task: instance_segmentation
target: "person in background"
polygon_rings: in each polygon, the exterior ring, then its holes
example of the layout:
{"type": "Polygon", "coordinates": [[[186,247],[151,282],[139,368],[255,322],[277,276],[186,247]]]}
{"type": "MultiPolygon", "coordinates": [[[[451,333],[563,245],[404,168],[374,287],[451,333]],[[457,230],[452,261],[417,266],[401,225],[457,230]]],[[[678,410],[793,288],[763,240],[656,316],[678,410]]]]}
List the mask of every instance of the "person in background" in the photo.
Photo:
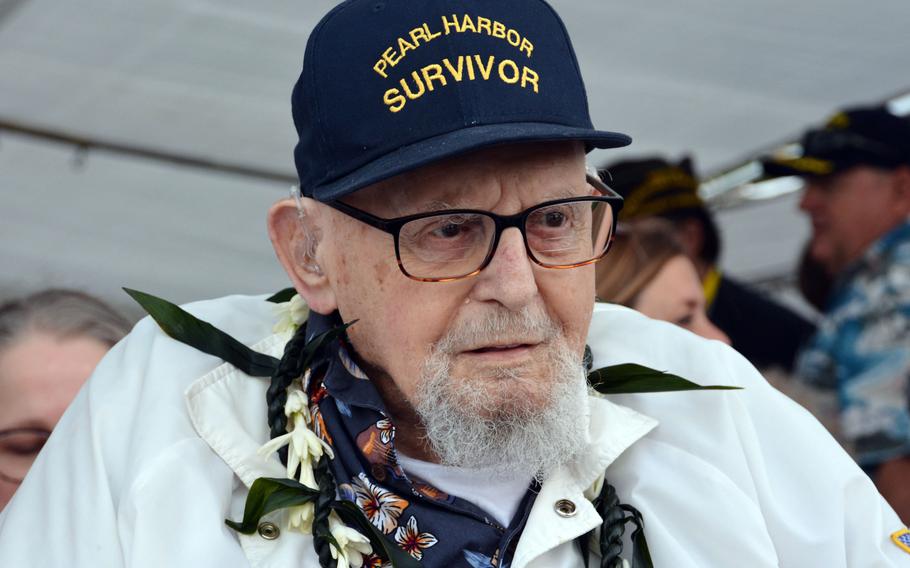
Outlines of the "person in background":
{"type": "Polygon", "coordinates": [[[859,464],[870,474],[881,492],[905,521],[910,520],[910,420],[908,375],[910,371],[910,148],[910,122],[880,107],[859,107],[838,112],[823,127],[810,129],[802,137],[802,156],[767,156],[763,161],[767,176],[801,175],[806,187],[799,206],[812,221],[809,257],[835,279],[826,299],[824,317],[815,335],[799,355],[796,376],[812,385],[837,394],[841,435],[846,440],[859,464]]]}
{"type": "Polygon", "coordinates": [[[625,205],[620,214],[620,222],[656,217],[671,221],[681,243],[694,263],[703,287],[709,319],[730,338],[733,347],[760,369],[778,368],[791,371],[798,348],[813,334],[814,326],[808,320],[722,273],[718,265],[721,249],[720,235],[712,215],[698,194],[698,181],[694,175],[691,158],[685,158],[676,165],[658,156],[612,163],[600,171],[605,182],[625,198],[625,205]]]}
{"type": "Polygon", "coordinates": [[[0,305],[0,511],[7,504],[64,411],[105,353],[129,331],[129,322],[98,299],[78,291],[49,289],[0,305]]]}
{"type": "Polygon", "coordinates": [[[670,322],[708,339],[716,339],[729,344],[728,336],[708,319],[705,308],[705,299],[696,268],[676,236],[671,223],[660,219],[647,219],[639,222],[623,224],[618,227],[610,257],[596,266],[596,291],[600,299],[632,308],[652,318],[670,322]]]}

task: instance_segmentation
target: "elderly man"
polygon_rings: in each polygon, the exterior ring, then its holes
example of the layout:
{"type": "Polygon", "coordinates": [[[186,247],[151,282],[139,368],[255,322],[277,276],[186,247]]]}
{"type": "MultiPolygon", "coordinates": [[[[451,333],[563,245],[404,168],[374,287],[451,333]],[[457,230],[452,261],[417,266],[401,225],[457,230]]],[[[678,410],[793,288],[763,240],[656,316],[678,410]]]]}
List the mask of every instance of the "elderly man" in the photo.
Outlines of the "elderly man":
{"type": "Polygon", "coordinates": [[[835,280],[819,330],[800,355],[796,375],[815,386],[835,392],[840,403],[840,429],[858,461],[905,521],[910,519],[910,389],[910,229],[910,122],[881,108],[853,108],[837,114],[822,128],[809,130],[804,136],[802,157],[773,157],[765,161],[765,169],[772,175],[800,175],[807,184],[800,206],[812,220],[812,235],[807,254],[835,280]]]}
{"type": "MultiPolygon", "coordinates": [[[[283,323],[275,334],[276,313],[263,298],[232,297],[193,305],[187,309],[211,327],[156,299],[136,294],[177,342],[147,319],[107,358],[53,436],[0,523],[0,563],[4,566],[382,566],[386,556],[394,566],[538,567],[619,566],[631,559],[635,566],[891,566],[907,560],[904,529],[868,479],[805,412],[774,392],[735,351],[619,307],[594,306],[594,263],[606,254],[619,198],[584,172],[585,149],[628,144],[627,136],[592,129],[579,72],[563,24],[542,0],[468,0],[457,5],[421,0],[355,0],[338,5],[312,32],[292,103],[299,139],[295,155],[303,193],[272,207],[269,233],[299,295],[284,305],[283,323]],[[585,369],[627,363],[644,365],[709,384],[740,386],[742,391],[623,395],[608,399],[589,395],[585,369]]],[[[622,380],[656,391],[673,378],[659,376],[642,385],[626,374],[622,380]]]]}

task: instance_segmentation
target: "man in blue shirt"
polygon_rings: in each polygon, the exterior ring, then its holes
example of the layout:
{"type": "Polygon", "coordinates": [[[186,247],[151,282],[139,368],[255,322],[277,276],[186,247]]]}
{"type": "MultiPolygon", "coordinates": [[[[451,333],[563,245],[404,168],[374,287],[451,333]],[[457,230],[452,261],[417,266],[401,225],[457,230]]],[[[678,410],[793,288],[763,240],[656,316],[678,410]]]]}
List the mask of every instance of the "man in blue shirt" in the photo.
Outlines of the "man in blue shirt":
{"type": "Polygon", "coordinates": [[[882,108],[855,108],[837,114],[822,128],[808,131],[803,138],[803,155],[798,157],[773,156],[763,162],[769,175],[799,175],[805,179],[806,189],[799,206],[810,218],[813,230],[808,254],[835,279],[818,331],[799,355],[796,371],[799,378],[817,387],[837,392],[842,439],[904,520],[910,519],[910,415],[908,389],[910,369],[910,147],[910,123],[882,108]]]}

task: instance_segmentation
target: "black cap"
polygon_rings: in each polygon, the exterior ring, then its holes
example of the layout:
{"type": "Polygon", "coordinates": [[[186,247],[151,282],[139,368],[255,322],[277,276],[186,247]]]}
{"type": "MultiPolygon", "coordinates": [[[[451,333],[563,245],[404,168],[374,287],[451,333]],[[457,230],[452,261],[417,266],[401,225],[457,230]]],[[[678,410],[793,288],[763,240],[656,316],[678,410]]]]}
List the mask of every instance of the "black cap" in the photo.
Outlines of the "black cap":
{"type": "Polygon", "coordinates": [[[294,154],[302,194],[329,202],[378,181],[453,156],[493,145],[533,141],[584,141],[588,149],[625,146],[632,140],[625,134],[595,130],[590,120],[586,95],[576,58],[563,23],[550,6],[541,0],[462,0],[455,2],[420,0],[350,0],[337,6],[317,25],[309,38],[300,77],[292,92],[292,113],[299,138],[294,154]]]}
{"type": "Polygon", "coordinates": [[[873,166],[890,169],[903,165],[910,165],[910,121],[891,113],[883,107],[863,107],[844,110],[832,116],[824,127],[807,130],[802,139],[802,156],[767,156],[762,162],[766,176],[775,177],[791,175],[804,176],[823,176],[838,173],[859,165],[873,166]]]}
{"type": "Polygon", "coordinates": [[[658,156],[633,160],[623,160],[607,166],[601,170],[601,176],[604,182],[624,197],[624,205],[619,218],[623,221],[628,221],[656,216],[671,217],[676,214],[704,208],[704,204],[698,193],[698,182],[693,172],[692,159],[687,157],[674,164],[658,156]]]}

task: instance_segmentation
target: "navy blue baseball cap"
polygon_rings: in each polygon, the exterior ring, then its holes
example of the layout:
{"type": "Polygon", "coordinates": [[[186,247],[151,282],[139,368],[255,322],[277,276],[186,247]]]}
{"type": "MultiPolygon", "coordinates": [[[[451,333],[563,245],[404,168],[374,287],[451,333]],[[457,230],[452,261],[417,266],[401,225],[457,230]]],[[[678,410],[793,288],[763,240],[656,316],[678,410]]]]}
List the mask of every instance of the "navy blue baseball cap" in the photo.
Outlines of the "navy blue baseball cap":
{"type": "Polygon", "coordinates": [[[762,161],[766,177],[793,176],[823,176],[835,174],[860,165],[891,169],[904,165],[910,165],[910,121],[893,114],[883,107],[856,107],[841,111],[832,116],[823,127],[810,129],[804,134],[801,142],[802,156],[767,156],[762,161]]]}
{"type": "Polygon", "coordinates": [[[323,201],[331,201],[385,179],[446,158],[494,145],[538,141],[583,141],[588,149],[627,146],[632,139],[624,134],[596,130],[591,123],[585,89],[573,49],[563,23],[551,7],[542,0],[351,0],[341,3],[321,20],[309,37],[300,76],[292,92],[292,113],[299,138],[294,154],[302,194],[323,201]]]}
{"type": "Polygon", "coordinates": [[[677,163],[672,163],[661,157],[656,156],[640,159],[625,159],[606,166],[601,171],[602,180],[612,189],[625,199],[619,218],[620,221],[629,221],[657,216],[672,218],[691,214],[692,211],[705,209],[705,205],[698,193],[699,183],[695,176],[691,157],[685,157],[677,163]]]}

